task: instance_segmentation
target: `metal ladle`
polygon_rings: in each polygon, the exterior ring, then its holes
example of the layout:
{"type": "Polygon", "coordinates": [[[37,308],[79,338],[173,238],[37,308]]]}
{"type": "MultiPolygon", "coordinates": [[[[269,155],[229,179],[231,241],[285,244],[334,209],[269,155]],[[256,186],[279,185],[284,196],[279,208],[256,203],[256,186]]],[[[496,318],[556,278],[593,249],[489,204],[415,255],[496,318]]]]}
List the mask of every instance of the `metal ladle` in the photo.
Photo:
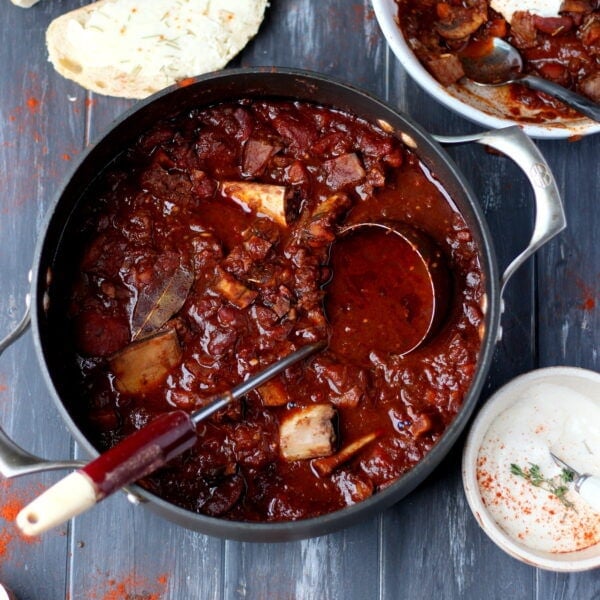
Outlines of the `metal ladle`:
{"type": "Polygon", "coordinates": [[[466,77],[476,84],[486,86],[496,86],[517,83],[534,90],[541,91],[556,98],[565,104],[591,119],[600,122],[600,105],[587,98],[560,85],[540,77],[523,73],[523,60],[518,50],[501,38],[493,38],[490,43],[486,43],[473,52],[463,53],[459,55],[466,77]]]}
{"type": "MultiPolygon", "coordinates": [[[[179,410],[163,414],[110,449],[53,485],[21,510],[15,521],[25,535],[37,535],[87,510],[117,490],[153,472],[194,445],[197,438],[196,426],[208,417],[299,361],[319,351],[325,346],[324,341],[304,346],[224,393],[214,396],[201,408],[191,413],[179,410]]],[[[436,297],[443,289],[441,282],[446,280],[440,254],[424,236],[412,228],[397,223],[393,226],[376,223],[362,223],[344,228],[340,233],[343,241],[366,231],[368,236],[374,231],[393,236],[415,255],[410,259],[415,263],[422,262],[421,269],[427,288],[424,294],[426,301],[425,317],[404,349],[404,354],[421,345],[430,334],[441,313],[436,297]]],[[[17,468],[20,473],[30,470],[30,457],[25,453],[20,453],[17,468]]],[[[380,315],[386,324],[385,315],[380,315]]],[[[5,465],[9,471],[12,465],[5,465]]]]}
{"type": "Polygon", "coordinates": [[[372,353],[382,352],[404,356],[416,350],[432,337],[447,314],[450,285],[450,272],[442,253],[430,237],[409,224],[393,221],[378,222],[360,222],[343,226],[338,232],[337,238],[331,249],[330,262],[332,277],[326,286],[325,311],[333,332],[329,342],[330,350],[356,364],[370,366],[372,353]]]}

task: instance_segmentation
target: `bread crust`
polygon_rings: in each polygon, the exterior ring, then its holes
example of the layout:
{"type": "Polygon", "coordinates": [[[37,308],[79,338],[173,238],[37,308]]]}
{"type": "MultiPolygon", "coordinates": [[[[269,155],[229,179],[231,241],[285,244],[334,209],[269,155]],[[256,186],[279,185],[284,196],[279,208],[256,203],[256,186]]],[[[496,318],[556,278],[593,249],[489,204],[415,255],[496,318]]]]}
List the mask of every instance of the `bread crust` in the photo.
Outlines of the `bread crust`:
{"type": "Polygon", "coordinates": [[[12,3],[17,6],[25,8],[28,8],[32,6],[38,2],[40,0],[11,0],[12,3]]]}
{"type": "Polygon", "coordinates": [[[257,32],[263,20],[268,0],[100,0],[62,15],[51,22],[46,33],[46,43],[50,61],[59,74],[98,94],[119,97],[141,99],[184,79],[223,68],[248,42],[257,32]]]}

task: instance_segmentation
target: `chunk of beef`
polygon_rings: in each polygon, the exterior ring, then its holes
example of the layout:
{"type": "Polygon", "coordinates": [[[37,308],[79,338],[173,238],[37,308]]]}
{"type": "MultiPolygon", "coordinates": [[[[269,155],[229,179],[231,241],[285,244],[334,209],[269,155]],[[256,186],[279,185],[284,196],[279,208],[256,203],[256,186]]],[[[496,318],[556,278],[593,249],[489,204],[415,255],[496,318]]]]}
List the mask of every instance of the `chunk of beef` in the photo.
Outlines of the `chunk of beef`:
{"type": "Polygon", "coordinates": [[[217,182],[209,177],[207,175],[204,171],[197,169],[193,169],[190,173],[191,184],[193,193],[197,195],[200,198],[211,198],[214,196],[218,186],[217,182]]]}
{"type": "Polygon", "coordinates": [[[127,248],[127,242],[124,236],[102,232],[92,241],[85,253],[81,261],[80,267],[82,271],[98,276],[109,277],[114,277],[118,272],[127,248]]]}
{"type": "Polygon", "coordinates": [[[342,470],[334,475],[332,479],[340,491],[344,500],[347,505],[351,505],[361,501],[371,496],[374,491],[374,487],[371,481],[363,475],[347,472],[342,470]]]}
{"type": "Polygon", "coordinates": [[[96,309],[90,308],[82,311],[76,318],[76,341],[78,350],[84,355],[102,357],[107,356],[123,348],[129,341],[130,334],[128,321],[124,316],[110,315],[101,306],[96,309]]]}
{"type": "Polygon", "coordinates": [[[145,155],[151,154],[158,146],[169,141],[175,133],[174,128],[165,124],[163,124],[154,128],[142,135],[138,141],[137,145],[142,154],[145,155]]]}
{"type": "Polygon", "coordinates": [[[244,175],[255,177],[263,173],[269,161],[282,147],[264,140],[251,138],[246,143],[244,147],[243,156],[242,168],[244,175]]]}
{"type": "Polygon", "coordinates": [[[465,75],[462,64],[458,56],[454,54],[447,53],[437,56],[433,55],[425,59],[426,66],[432,74],[442,85],[447,86],[456,83],[465,75]]]}
{"type": "Polygon", "coordinates": [[[355,153],[348,153],[323,162],[323,167],[326,173],[326,182],[332,191],[338,191],[347,186],[357,184],[365,177],[366,173],[360,160],[355,153]]]}
{"type": "Polygon", "coordinates": [[[368,378],[366,370],[355,366],[337,362],[325,357],[317,357],[313,363],[313,367],[317,375],[318,380],[326,384],[331,392],[330,399],[334,405],[353,408],[357,407],[359,403],[366,393],[368,385],[368,378]]]}
{"type": "Polygon", "coordinates": [[[316,404],[304,408],[291,410],[284,416],[280,424],[280,450],[283,458],[289,461],[314,458],[331,455],[334,449],[333,444],[335,437],[332,420],[335,415],[335,409],[330,404],[316,404]]]}
{"type": "Polygon", "coordinates": [[[587,96],[593,100],[600,103],[600,72],[596,72],[591,75],[583,79],[580,83],[580,90],[587,96]]]}
{"type": "Polygon", "coordinates": [[[237,473],[228,477],[223,480],[211,490],[210,497],[201,505],[200,510],[205,514],[216,517],[224,514],[230,510],[239,500],[242,496],[245,487],[243,477],[237,473]]]}
{"type": "Polygon", "coordinates": [[[141,188],[147,191],[156,198],[163,200],[168,200],[178,204],[192,192],[192,184],[188,175],[180,172],[162,169],[154,169],[144,171],[140,179],[141,188]]]}
{"type": "Polygon", "coordinates": [[[535,25],[534,15],[525,11],[516,11],[513,15],[511,22],[512,43],[518,48],[525,49],[534,47],[537,43],[537,31],[535,25]]]}
{"type": "Polygon", "coordinates": [[[243,248],[252,260],[261,260],[265,259],[273,245],[269,240],[257,235],[251,234],[243,243],[243,248]]]}
{"type": "Polygon", "coordinates": [[[349,197],[344,193],[335,193],[330,196],[320,203],[310,214],[303,216],[306,224],[304,228],[299,228],[298,239],[294,240],[301,244],[306,244],[312,248],[330,244],[336,238],[333,229],[336,221],[341,214],[348,208],[351,203],[349,197]]]}
{"type": "Polygon", "coordinates": [[[197,141],[195,146],[195,150],[200,163],[208,172],[212,172],[214,176],[221,179],[239,177],[239,171],[237,153],[235,146],[226,136],[222,131],[208,130],[202,132],[197,141]]]}
{"type": "Polygon", "coordinates": [[[303,149],[312,146],[318,138],[318,131],[316,125],[306,120],[302,120],[294,114],[288,113],[281,113],[273,119],[271,123],[279,135],[293,147],[303,149]]]}
{"type": "Polygon", "coordinates": [[[231,303],[239,308],[244,308],[248,306],[254,301],[259,293],[248,288],[229,273],[219,268],[217,274],[217,278],[212,287],[217,291],[231,303]]]}
{"type": "Polygon", "coordinates": [[[594,13],[588,15],[585,17],[581,26],[578,31],[578,35],[582,43],[590,53],[595,56],[600,56],[600,13],[594,13]]]}
{"type": "Polygon", "coordinates": [[[534,15],[534,25],[537,30],[553,36],[568,32],[574,25],[573,19],[569,16],[549,17],[542,17],[538,15],[534,15]]]}
{"type": "Polygon", "coordinates": [[[321,137],[311,148],[311,152],[319,156],[337,156],[345,154],[350,150],[352,140],[345,131],[334,131],[321,137]]]}
{"type": "Polygon", "coordinates": [[[274,379],[260,386],[257,390],[264,406],[281,406],[286,405],[289,399],[287,391],[283,383],[280,379],[274,379]]]}

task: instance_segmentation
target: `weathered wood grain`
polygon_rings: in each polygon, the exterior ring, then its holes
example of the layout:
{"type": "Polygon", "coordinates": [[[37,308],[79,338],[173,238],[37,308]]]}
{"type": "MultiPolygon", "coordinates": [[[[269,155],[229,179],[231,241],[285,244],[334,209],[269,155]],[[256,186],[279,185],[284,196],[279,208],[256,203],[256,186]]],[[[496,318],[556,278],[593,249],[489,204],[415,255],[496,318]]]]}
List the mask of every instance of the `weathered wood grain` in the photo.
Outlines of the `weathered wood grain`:
{"type": "MultiPolygon", "coordinates": [[[[83,104],[69,101],[65,84],[57,80],[47,67],[43,42],[45,27],[57,6],[44,5],[35,13],[26,13],[3,1],[0,11],[0,236],[0,338],[14,326],[23,313],[28,286],[27,274],[32,265],[33,251],[53,190],[69,169],[71,160],[83,146],[83,104]]],[[[68,561],[68,526],[63,527],[41,539],[28,541],[19,536],[13,523],[8,520],[16,506],[30,500],[55,478],[56,474],[31,477],[0,484],[0,505],[3,509],[0,521],[0,579],[13,589],[21,600],[64,597],[68,572],[65,567],[68,561]]],[[[25,335],[0,359],[0,425],[28,450],[47,458],[68,458],[72,450],[70,437],[52,402],[38,365],[30,333],[25,335]]]]}
{"type": "MultiPolygon", "coordinates": [[[[142,507],[131,506],[120,493],[70,524],[31,543],[12,537],[0,559],[0,578],[17,592],[19,599],[99,600],[109,597],[188,599],[344,600],[557,598],[584,600],[598,599],[600,581],[597,572],[557,575],[533,569],[505,555],[480,531],[466,504],[460,478],[461,441],[422,486],[385,513],[347,530],[311,540],[281,544],[240,543],[207,537],[164,521],[142,507]]],[[[20,316],[27,290],[26,275],[46,210],[62,178],[67,175],[77,154],[134,102],[94,96],[56,75],[46,60],[42,35],[52,16],[84,4],[85,0],[42,1],[31,10],[18,9],[5,0],[0,5],[0,284],[0,336],[14,326],[20,316]]],[[[598,370],[600,265],[600,247],[595,240],[600,218],[597,204],[600,193],[599,136],[576,142],[544,142],[539,144],[553,168],[566,201],[569,228],[517,273],[507,289],[503,330],[481,401],[510,378],[538,366],[568,363],[598,370]]],[[[434,133],[463,134],[481,129],[434,102],[408,77],[388,49],[378,29],[369,0],[274,0],[258,36],[230,66],[290,66],[323,72],[377,94],[434,133]]],[[[25,448],[45,456],[63,458],[76,450],[51,401],[38,365],[29,334],[0,357],[0,422],[25,448]]],[[[481,146],[448,147],[448,152],[466,176],[485,211],[501,268],[528,242],[533,218],[532,195],[522,174],[508,159],[487,153],[481,146]]],[[[9,500],[21,500],[60,476],[53,474],[0,484],[0,503],[6,516],[9,500]]],[[[0,536],[12,526],[0,516],[0,536]]]]}

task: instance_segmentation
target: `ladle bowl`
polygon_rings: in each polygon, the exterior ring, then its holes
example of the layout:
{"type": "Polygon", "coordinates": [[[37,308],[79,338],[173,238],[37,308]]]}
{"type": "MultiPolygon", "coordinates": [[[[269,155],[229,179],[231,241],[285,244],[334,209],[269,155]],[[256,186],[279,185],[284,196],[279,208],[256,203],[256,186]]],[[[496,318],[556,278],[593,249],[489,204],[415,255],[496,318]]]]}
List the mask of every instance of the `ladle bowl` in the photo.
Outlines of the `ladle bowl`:
{"type": "Polygon", "coordinates": [[[338,233],[338,239],[332,247],[330,261],[333,275],[326,288],[326,311],[335,331],[343,331],[345,335],[338,338],[334,335],[329,342],[335,353],[358,364],[367,366],[371,364],[370,355],[375,352],[392,353],[403,356],[417,349],[434,334],[447,312],[450,277],[446,262],[441,252],[428,236],[406,223],[394,222],[361,222],[342,227],[338,233]]]}

